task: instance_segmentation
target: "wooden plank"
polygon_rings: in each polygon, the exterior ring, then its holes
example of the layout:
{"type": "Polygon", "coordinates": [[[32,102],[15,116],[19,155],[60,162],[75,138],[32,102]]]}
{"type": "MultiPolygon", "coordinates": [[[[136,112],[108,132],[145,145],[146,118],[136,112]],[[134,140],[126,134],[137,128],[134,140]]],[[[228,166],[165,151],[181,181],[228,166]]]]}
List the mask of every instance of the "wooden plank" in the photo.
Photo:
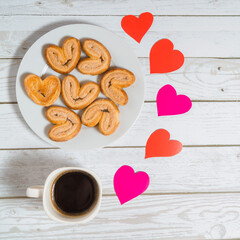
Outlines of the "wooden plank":
{"type": "MultiPolygon", "coordinates": [[[[184,65],[178,71],[168,74],[149,74],[149,58],[139,58],[145,72],[146,85],[145,98],[146,101],[155,101],[158,90],[166,84],[170,84],[174,86],[179,94],[186,94],[193,100],[216,100],[227,101],[240,100],[240,59],[230,59],[186,58],[184,65]]],[[[16,102],[15,85],[17,70],[21,59],[0,59],[0,102],[16,102]]]]}
{"type": "Polygon", "coordinates": [[[15,85],[17,72],[21,59],[0,59],[0,102],[16,102],[16,98],[15,85]]]}
{"type": "Polygon", "coordinates": [[[223,57],[228,58],[235,57],[239,57],[240,48],[237,39],[240,39],[240,17],[163,17],[159,16],[155,17],[153,25],[145,36],[140,44],[133,40],[122,30],[120,25],[122,17],[118,16],[42,16],[0,16],[1,23],[0,28],[0,58],[22,57],[28,49],[40,36],[53,29],[60,26],[73,23],[86,23],[95,24],[106,28],[114,32],[128,42],[135,51],[138,57],[148,57],[150,49],[155,42],[163,38],[168,38],[173,41],[175,48],[180,50],[184,53],[185,57],[223,57]]]}
{"type": "Polygon", "coordinates": [[[150,177],[150,185],[146,193],[165,193],[228,192],[235,192],[239,191],[240,187],[239,177],[240,173],[240,147],[192,147],[190,148],[184,148],[181,154],[170,158],[160,158],[144,159],[145,152],[145,148],[107,148],[99,150],[82,153],[83,152],[68,152],[61,150],[10,150],[0,151],[0,197],[8,197],[25,196],[26,188],[32,185],[36,185],[43,184],[49,173],[57,168],[65,166],[75,167],[75,166],[87,168],[96,172],[102,181],[104,194],[113,194],[113,177],[117,169],[123,165],[130,165],[137,171],[146,171],[150,177]]]}
{"type": "Polygon", "coordinates": [[[104,196],[100,211],[96,218],[87,224],[81,225],[76,225],[56,223],[48,218],[45,214],[40,200],[28,199],[4,199],[0,200],[0,216],[1,221],[0,230],[1,234],[0,239],[30,239],[34,240],[51,239],[88,239],[103,239],[107,240],[118,239],[177,239],[181,240],[186,239],[237,239],[240,234],[240,193],[236,194],[226,194],[162,195],[157,195],[149,196],[143,195],[121,206],[115,196],[104,196]]]}
{"type": "Polygon", "coordinates": [[[53,0],[49,1],[45,0],[34,1],[30,0],[20,1],[16,0],[6,1],[1,0],[1,5],[0,14],[5,15],[12,15],[16,14],[27,15],[33,14],[44,15],[116,15],[139,14],[142,12],[148,11],[158,15],[203,15],[239,15],[239,11],[240,4],[238,0],[225,1],[223,0],[216,1],[200,0],[196,2],[189,0],[182,0],[180,4],[178,0],[162,0],[160,1],[156,0],[152,1],[148,0],[137,1],[126,1],[126,0],[115,2],[116,1],[92,0],[83,0],[79,1],[67,0],[62,1],[58,0],[53,0]]]}
{"type": "MultiPolygon", "coordinates": [[[[191,110],[187,113],[182,115],[173,116],[157,117],[156,103],[145,103],[138,119],[131,129],[122,137],[110,146],[145,146],[147,140],[151,133],[157,129],[162,128],[167,129],[170,133],[172,139],[176,139],[180,141],[185,145],[239,145],[240,141],[240,126],[239,122],[240,116],[240,102],[206,102],[204,103],[194,102],[191,110]]],[[[41,140],[32,132],[24,121],[16,104],[4,104],[0,106],[1,117],[0,115],[0,135],[1,133],[0,144],[1,148],[36,148],[49,147],[51,146],[41,140]]]]}
{"type": "Polygon", "coordinates": [[[239,59],[194,58],[186,58],[183,66],[177,71],[170,74],[149,74],[149,59],[142,59],[141,63],[145,66],[146,72],[146,86],[145,91],[146,95],[145,99],[148,101],[155,101],[159,89],[166,84],[170,84],[175,87],[175,88],[179,94],[185,94],[195,101],[202,100],[212,101],[213,100],[228,101],[239,100],[240,93],[239,95],[240,86],[238,83],[240,79],[240,63],[239,59]]]}

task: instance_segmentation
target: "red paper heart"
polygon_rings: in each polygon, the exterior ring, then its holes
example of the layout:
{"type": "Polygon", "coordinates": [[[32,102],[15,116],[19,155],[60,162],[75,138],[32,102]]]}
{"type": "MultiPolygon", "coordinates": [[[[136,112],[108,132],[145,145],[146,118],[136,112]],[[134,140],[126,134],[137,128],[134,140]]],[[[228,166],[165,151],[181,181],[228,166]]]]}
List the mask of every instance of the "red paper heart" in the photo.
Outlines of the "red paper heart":
{"type": "Polygon", "coordinates": [[[131,15],[128,15],[122,18],[121,25],[124,31],[135,40],[139,43],[145,34],[151,26],[153,21],[153,16],[151,13],[147,12],[140,14],[139,18],[135,16],[131,15]]]}
{"type": "Polygon", "coordinates": [[[182,143],[176,140],[170,140],[170,135],[168,131],[164,129],[159,129],[157,130],[151,134],[147,141],[145,151],[145,158],[158,157],[168,157],[173,156],[179,153],[182,149],[182,143]]]}
{"type": "Polygon", "coordinates": [[[152,47],[150,53],[150,73],[166,73],[174,71],[178,69],[183,65],[184,61],[184,55],[178,50],[173,50],[174,46],[172,42],[170,40],[166,39],[162,39],[155,43],[152,47]]]}

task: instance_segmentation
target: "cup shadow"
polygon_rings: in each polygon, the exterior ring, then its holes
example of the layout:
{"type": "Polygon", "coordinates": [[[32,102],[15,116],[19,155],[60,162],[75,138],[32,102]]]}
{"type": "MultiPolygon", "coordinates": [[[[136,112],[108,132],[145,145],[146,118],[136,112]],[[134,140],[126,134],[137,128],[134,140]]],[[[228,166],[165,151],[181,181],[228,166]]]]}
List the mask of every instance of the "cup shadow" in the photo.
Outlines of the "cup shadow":
{"type": "Polygon", "coordinates": [[[51,150],[25,150],[21,151],[17,150],[13,150],[9,152],[10,157],[4,166],[4,170],[1,171],[0,185],[4,185],[5,191],[7,192],[7,196],[25,196],[26,191],[27,187],[35,185],[43,185],[48,175],[54,170],[58,168],[65,167],[83,167],[82,164],[69,153],[64,153],[63,150],[49,149],[51,150]]]}

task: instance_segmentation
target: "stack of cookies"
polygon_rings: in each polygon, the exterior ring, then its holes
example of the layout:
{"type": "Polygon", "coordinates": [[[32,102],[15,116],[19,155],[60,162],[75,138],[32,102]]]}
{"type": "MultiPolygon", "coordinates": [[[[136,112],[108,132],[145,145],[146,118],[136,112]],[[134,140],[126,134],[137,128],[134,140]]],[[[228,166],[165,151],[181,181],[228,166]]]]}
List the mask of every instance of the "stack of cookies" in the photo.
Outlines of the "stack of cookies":
{"type": "Polygon", "coordinates": [[[48,46],[45,51],[45,57],[48,64],[54,71],[66,75],[61,81],[58,77],[53,75],[47,77],[43,80],[38,76],[33,74],[29,74],[24,81],[25,90],[30,98],[37,104],[47,107],[46,116],[49,121],[54,124],[49,131],[48,135],[51,140],[56,141],[66,141],[72,139],[80,132],[82,123],[89,128],[98,125],[100,132],[104,135],[110,135],[115,132],[119,124],[119,112],[118,105],[126,105],[128,101],[128,94],[122,89],[132,85],[135,81],[135,77],[133,73],[125,69],[119,68],[108,70],[111,62],[111,55],[105,46],[96,40],[90,39],[84,41],[82,47],[88,57],[80,60],[81,52],[81,45],[78,39],[71,37],[65,40],[61,48],[55,45],[48,46]],[[76,77],[69,74],[76,67],[80,73],[88,75],[98,75],[104,73],[100,82],[100,87],[96,82],[90,81],[81,85],[76,77]],[[60,96],[61,93],[66,107],[52,106],[60,96]],[[83,110],[82,118],[72,110],[83,110]],[[108,98],[98,99],[100,91],[108,98]]]}

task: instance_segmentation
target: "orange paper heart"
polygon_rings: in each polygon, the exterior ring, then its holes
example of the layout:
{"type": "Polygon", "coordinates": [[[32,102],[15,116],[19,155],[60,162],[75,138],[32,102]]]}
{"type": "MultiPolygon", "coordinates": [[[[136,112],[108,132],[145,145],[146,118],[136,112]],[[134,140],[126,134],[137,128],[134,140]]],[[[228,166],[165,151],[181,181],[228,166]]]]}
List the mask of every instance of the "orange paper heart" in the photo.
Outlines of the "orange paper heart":
{"type": "Polygon", "coordinates": [[[178,50],[174,50],[174,46],[172,42],[170,40],[166,39],[162,39],[162,40],[157,41],[152,47],[150,51],[150,58],[149,56],[150,62],[150,73],[166,73],[175,71],[181,67],[183,65],[184,61],[184,55],[178,50]]]}
{"type": "Polygon", "coordinates": [[[151,26],[153,21],[153,16],[151,13],[147,12],[140,14],[139,18],[135,16],[131,15],[124,16],[121,22],[121,25],[124,31],[135,40],[139,43],[148,30],[151,26]]]}
{"type": "Polygon", "coordinates": [[[158,157],[168,157],[173,156],[179,153],[182,149],[182,143],[176,140],[170,140],[170,135],[168,131],[164,129],[159,129],[157,130],[151,134],[147,141],[145,151],[145,158],[158,157]]]}

